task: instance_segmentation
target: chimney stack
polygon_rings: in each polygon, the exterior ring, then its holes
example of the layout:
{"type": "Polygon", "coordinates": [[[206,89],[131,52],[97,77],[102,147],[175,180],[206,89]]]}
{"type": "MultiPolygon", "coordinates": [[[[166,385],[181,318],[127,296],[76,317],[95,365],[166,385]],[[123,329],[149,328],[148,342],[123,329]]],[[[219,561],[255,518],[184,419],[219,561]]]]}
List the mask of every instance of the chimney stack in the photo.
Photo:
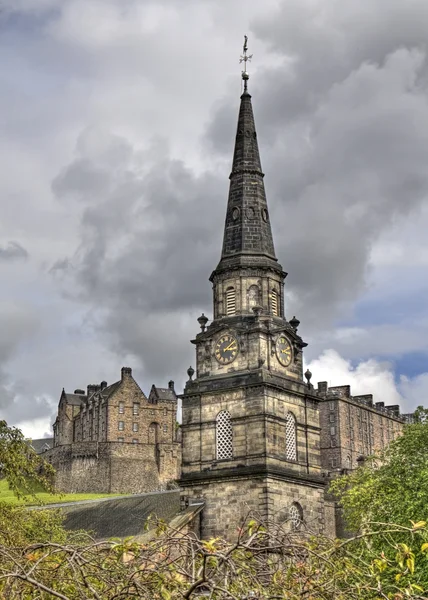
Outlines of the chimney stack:
{"type": "Polygon", "coordinates": [[[132,375],[132,369],[129,367],[122,367],[121,372],[121,376],[122,382],[125,378],[126,377],[131,377],[132,375]]]}

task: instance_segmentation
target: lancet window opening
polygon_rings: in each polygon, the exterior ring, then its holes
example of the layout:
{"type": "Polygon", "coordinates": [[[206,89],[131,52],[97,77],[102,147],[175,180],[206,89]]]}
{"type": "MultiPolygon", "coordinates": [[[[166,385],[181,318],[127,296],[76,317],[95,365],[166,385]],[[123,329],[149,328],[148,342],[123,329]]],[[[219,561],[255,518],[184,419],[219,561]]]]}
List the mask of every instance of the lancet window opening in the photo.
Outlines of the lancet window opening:
{"type": "Polygon", "coordinates": [[[226,291],[226,314],[227,316],[234,315],[236,312],[236,295],[235,288],[233,287],[228,287],[226,291]]]}
{"type": "Polygon", "coordinates": [[[233,456],[233,433],[230,413],[227,411],[220,411],[216,418],[216,456],[217,460],[231,459],[233,456]]]}
{"type": "Polygon", "coordinates": [[[297,460],[297,435],[296,418],[290,411],[286,418],[286,456],[287,460],[297,460]]]}
{"type": "Polygon", "coordinates": [[[278,294],[276,290],[272,290],[271,295],[271,304],[272,314],[275,316],[279,316],[279,309],[278,294]]]}

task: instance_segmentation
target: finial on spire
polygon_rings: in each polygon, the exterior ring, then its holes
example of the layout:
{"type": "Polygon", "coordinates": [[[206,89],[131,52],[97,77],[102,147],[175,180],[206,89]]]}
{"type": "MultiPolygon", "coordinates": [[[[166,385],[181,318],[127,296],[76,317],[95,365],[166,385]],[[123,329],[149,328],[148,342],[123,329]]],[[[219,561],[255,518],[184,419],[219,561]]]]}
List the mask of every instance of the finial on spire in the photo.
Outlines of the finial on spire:
{"type": "Polygon", "coordinates": [[[241,55],[240,59],[240,63],[244,62],[244,69],[241,74],[244,82],[244,92],[248,91],[247,90],[247,84],[249,77],[249,75],[247,71],[247,62],[251,61],[253,55],[247,55],[248,47],[247,43],[248,39],[247,35],[244,35],[243,55],[241,55]]]}

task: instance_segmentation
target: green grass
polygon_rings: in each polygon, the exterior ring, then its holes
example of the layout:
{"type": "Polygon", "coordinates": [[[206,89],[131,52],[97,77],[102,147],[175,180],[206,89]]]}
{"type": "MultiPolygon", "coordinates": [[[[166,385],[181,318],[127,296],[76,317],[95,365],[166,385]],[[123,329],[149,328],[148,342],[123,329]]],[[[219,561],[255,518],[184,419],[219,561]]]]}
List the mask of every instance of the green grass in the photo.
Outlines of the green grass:
{"type": "Polygon", "coordinates": [[[61,495],[57,494],[53,495],[45,492],[40,492],[35,495],[39,501],[38,502],[32,498],[26,500],[18,499],[8,487],[8,483],[4,480],[0,480],[0,502],[2,501],[16,505],[35,505],[39,503],[48,504],[52,504],[62,502],[71,502],[117,496],[121,494],[67,494],[61,495]]]}

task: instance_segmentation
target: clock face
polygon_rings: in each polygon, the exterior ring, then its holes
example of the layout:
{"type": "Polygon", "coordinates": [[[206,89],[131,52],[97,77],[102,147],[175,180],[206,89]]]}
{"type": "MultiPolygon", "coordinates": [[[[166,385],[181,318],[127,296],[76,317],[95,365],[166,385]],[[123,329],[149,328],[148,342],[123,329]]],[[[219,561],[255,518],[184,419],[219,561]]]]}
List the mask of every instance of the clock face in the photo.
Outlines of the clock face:
{"type": "Polygon", "coordinates": [[[218,339],[215,346],[215,356],[217,360],[220,364],[228,364],[232,362],[236,358],[238,351],[238,344],[237,339],[233,336],[229,334],[225,334],[218,339]]]}
{"type": "Polygon", "coordinates": [[[284,366],[289,366],[291,362],[292,356],[292,351],[290,343],[287,338],[282,334],[277,341],[276,346],[276,351],[279,362],[284,366]]]}

